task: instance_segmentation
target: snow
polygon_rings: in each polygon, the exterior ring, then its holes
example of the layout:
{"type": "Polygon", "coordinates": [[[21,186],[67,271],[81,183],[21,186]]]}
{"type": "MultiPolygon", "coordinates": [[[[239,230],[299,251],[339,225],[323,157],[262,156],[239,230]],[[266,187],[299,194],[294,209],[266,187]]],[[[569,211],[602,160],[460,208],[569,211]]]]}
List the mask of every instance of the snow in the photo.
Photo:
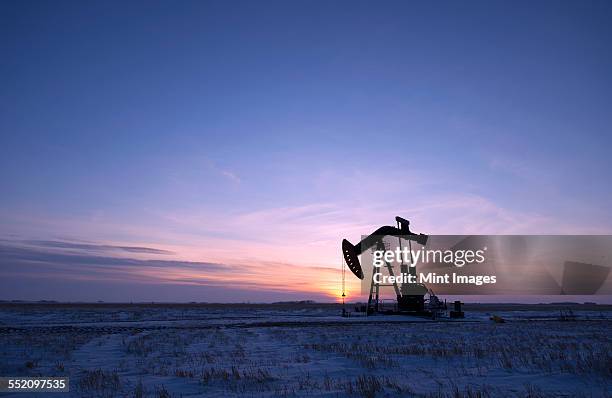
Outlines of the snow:
{"type": "MultiPolygon", "coordinates": [[[[491,312],[467,312],[465,320],[430,320],[408,316],[340,317],[338,308],[331,306],[310,306],[306,308],[286,306],[144,305],[59,305],[33,306],[16,304],[0,306],[0,376],[70,376],[70,397],[176,396],[239,397],[313,396],[318,397],[369,396],[608,396],[612,393],[612,347],[610,311],[575,311],[576,321],[559,321],[559,311],[533,310],[494,312],[506,320],[502,325],[490,321],[491,312]]],[[[5,396],[39,397],[41,393],[14,393],[5,396]]]]}

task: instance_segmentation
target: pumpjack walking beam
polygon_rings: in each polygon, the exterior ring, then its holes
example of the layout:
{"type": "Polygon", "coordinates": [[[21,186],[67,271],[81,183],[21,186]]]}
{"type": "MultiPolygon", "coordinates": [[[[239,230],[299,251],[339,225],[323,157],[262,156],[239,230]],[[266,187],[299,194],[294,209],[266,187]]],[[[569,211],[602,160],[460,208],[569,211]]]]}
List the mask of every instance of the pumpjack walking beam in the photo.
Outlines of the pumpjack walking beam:
{"type": "Polygon", "coordinates": [[[396,217],[399,227],[387,226],[380,227],[371,234],[363,239],[355,245],[351,244],[347,239],[343,239],[342,244],[342,250],[347,266],[359,279],[364,279],[364,274],[358,256],[368,249],[377,244],[383,237],[388,236],[400,237],[409,240],[414,241],[422,245],[426,244],[428,236],[424,234],[417,234],[410,231],[409,226],[409,221],[399,217],[396,217]]]}

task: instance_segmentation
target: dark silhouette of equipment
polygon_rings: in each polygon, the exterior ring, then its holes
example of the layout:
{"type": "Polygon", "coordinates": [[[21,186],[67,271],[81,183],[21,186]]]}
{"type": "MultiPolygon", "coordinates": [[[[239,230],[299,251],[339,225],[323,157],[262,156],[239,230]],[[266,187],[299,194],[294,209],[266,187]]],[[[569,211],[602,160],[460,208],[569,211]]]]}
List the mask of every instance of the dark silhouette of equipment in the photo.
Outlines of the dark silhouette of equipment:
{"type": "Polygon", "coordinates": [[[453,310],[450,311],[450,318],[464,318],[464,313],[462,310],[462,305],[461,301],[455,301],[453,306],[453,310]]]}
{"type": "MultiPolygon", "coordinates": [[[[392,314],[410,314],[428,316],[435,318],[446,309],[446,303],[439,300],[432,290],[420,283],[402,283],[400,288],[396,282],[389,284],[378,283],[372,278],[367,306],[365,310],[367,314],[381,313],[392,314]],[[389,309],[380,298],[380,288],[384,286],[392,286],[395,290],[397,300],[389,309]]],[[[402,275],[412,275],[416,278],[416,269],[412,256],[412,242],[425,246],[429,235],[413,233],[410,229],[410,222],[399,216],[395,218],[398,226],[384,226],[379,228],[355,245],[344,239],[342,243],[342,251],[346,266],[360,279],[365,278],[359,256],[369,249],[386,250],[384,238],[388,236],[398,237],[400,251],[402,251],[402,240],[408,241],[410,257],[410,264],[406,264],[403,257],[400,266],[402,275]]],[[[391,276],[394,276],[393,267],[388,262],[384,261],[386,268],[391,276]]],[[[376,270],[373,266],[373,275],[376,270]]]]}
{"type": "Polygon", "coordinates": [[[409,221],[398,216],[396,218],[399,227],[385,226],[381,227],[355,245],[353,245],[347,240],[343,238],[342,245],[342,249],[345,261],[349,269],[360,279],[364,278],[363,271],[358,256],[368,249],[376,245],[386,236],[392,236],[412,240],[422,245],[426,244],[428,236],[423,234],[416,234],[411,232],[409,228],[409,221]]]}

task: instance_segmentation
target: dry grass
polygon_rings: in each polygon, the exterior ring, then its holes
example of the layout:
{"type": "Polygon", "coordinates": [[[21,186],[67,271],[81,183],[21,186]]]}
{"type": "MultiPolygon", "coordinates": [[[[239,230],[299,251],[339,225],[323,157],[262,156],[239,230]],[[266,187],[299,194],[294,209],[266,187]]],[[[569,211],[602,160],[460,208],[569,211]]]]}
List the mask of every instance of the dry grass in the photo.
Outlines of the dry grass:
{"type": "Polygon", "coordinates": [[[120,392],[122,385],[121,380],[117,371],[108,371],[101,369],[96,369],[94,370],[85,370],[78,382],[78,388],[82,393],[95,396],[112,397],[120,392]]]}
{"type": "MultiPolygon", "coordinates": [[[[549,380],[575,379],[576,391],[564,391],[570,395],[601,396],[609,395],[612,376],[612,343],[609,320],[568,322],[508,322],[504,324],[481,323],[341,324],[312,324],[292,325],[279,322],[272,326],[158,329],[125,331],[112,335],[77,334],[68,332],[51,334],[18,333],[0,336],[0,370],[7,374],[69,374],[73,378],[74,396],[109,397],[177,397],[187,389],[192,395],[294,397],[298,396],[417,397],[545,397],[559,395],[553,384],[527,378],[533,374],[549,380]],[[119,354],[102,365],[98,363],[74,362],[72,353],[92,338],[97,339],[87,346],[88,354],[95,358],[97,350],[119,354]],[[501,387],[490,380],[492,375],[509,375],[519,380],[516,385],[501,387]]],[[[126,314],[114,310],[100,314],[86,313],[87,319],[139,319],[154,316],[148,307],[126,314]]],[[[170,314],[156,314],[163,319],[170,314]]],[[[186,319],[198,314],[187,314],[186,319]]]]}

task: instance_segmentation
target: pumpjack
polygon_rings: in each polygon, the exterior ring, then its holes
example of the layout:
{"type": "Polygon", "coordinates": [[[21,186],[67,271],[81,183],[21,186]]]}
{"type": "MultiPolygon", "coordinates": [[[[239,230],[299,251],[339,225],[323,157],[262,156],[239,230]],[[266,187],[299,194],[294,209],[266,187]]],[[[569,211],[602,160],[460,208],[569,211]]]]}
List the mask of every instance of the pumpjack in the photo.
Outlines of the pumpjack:
{"type": "MultiPolygon", "coordinates": [[[[397,283],[387,284],[377,283],[372,277],[366,312],[369,315],[376,313],[399,314],[408,314],[435,317],[442,311],[446,309],[446,304],[441,302],[434,293],[423,284],[419,283],[402,283],[400,288],[397,283]],[[398,300],[392,309],[385,309],[380,298],[380,290],[381,286],[393,286],[398,300]]],[[[369,249],[382,250],[386,249],[384,238],[390,236],[398,238],[400,251],[402,250],[402,240],[407,240],[410,248],[410,265],[405,263],[402,258],[400,266],[401,273],[405,275],[413,275],[416,279],[416,267],[412,260],[412,242],[425,246],[429,235],[413,233],[410,229],[410,222],[399,216],[395,218],[398,226],[384,226],[379,228],[355,245],[351,244],[347,239],[343,239],[342,244],[343,257],[346,265],[357,278],[364,279],[364,273],[358,256],[369,249]]],[[[389,274],[393,276],[393,267],[388,262],[384,261],[389,274]]]]}

